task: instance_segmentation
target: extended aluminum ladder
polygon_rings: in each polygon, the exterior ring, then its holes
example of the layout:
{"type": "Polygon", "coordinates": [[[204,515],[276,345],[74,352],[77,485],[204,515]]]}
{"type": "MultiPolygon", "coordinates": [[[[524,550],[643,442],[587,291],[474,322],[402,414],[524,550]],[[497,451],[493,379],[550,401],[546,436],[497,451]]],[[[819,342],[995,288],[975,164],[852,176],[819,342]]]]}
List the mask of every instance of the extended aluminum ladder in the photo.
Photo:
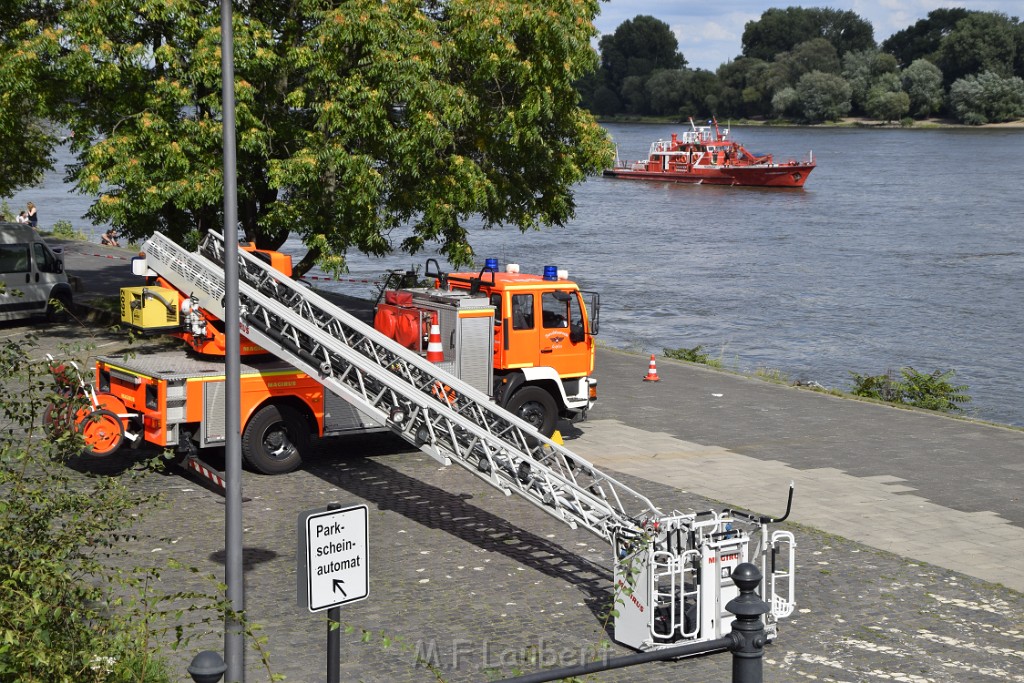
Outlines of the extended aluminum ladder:
{"type": "MultiPolygon", "coordinates": [[[[688,546],[727,531],[745,544],[748,537],[731,517],[709,526],[705,521],[695,525],[695,515],[676,512],[665,515],[645,496],[600,470],[571,451],[538,433],[533,426],[495,404],[487,395],[422,358],[247,252],[239,250],[239,286],[241,334],[294,365],[376,421],[387,426],[411,444],[445,464],[456,463],[509,495],[514,492],[574,528],[581,526],[609,542],[616,549],[617,565],[628,556],[653,553],[669,533],[689,539],[688,546]]],[[[210,232],[196,255],[157,233],[143,247],[149,267],[212,314],[224,320],[224,252],[222,236],[210,232]]],[[[625,643],[643,649],[654,647],[653,604],[643,619],[651,622],[645,632],[625,643]]],[[[687,550],[677,542],[674,552],[669,539],[669,550],[679,555],[687,550]]],[[[719,637],[712,633],[699,639],[719,637]]]]}

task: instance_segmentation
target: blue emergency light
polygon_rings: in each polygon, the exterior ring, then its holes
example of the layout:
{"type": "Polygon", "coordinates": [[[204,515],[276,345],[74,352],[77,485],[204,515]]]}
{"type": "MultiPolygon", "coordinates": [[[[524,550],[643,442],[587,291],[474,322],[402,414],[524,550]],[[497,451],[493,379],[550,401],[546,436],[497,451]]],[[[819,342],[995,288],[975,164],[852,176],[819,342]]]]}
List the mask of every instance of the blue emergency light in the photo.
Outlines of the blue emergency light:
{"type": "Polygon", "coordinates": [[[544,267],[543,274],[543,279],[547,281],[557,281],[558,279],[557,266],[549,265],[544,267]]]}
{"type": "Polygon", "coordinates": [[[499,262],[497,258],[488,258],[485,260],[484,271],[489,272],[498,272],[499,266],[499,262]]]}

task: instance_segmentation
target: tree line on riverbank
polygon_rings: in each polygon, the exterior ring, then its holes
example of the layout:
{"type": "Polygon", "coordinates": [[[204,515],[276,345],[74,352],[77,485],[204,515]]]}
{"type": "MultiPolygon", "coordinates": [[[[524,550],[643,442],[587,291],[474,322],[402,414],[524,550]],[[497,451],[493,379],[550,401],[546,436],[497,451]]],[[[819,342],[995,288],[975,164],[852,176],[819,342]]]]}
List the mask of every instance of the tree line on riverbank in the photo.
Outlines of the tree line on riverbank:
{"type": "Polygon", "coordinates": [[[941,115],[969,125],[1014,121],[1024,116],[1024,23],[1000,13],[941,8],[877,44],[872,25],[853,12],[826,8],[767,9],[759,19],[745,24],[741,55],[714,70],[689,69],[669,25],[651,16],[636,16],[599,40],[600,69],[577,82],[584,106],[599,116],[662,116],[731,119],[783,119],[814,124],[852,116],[905,123],[941,115]]]}

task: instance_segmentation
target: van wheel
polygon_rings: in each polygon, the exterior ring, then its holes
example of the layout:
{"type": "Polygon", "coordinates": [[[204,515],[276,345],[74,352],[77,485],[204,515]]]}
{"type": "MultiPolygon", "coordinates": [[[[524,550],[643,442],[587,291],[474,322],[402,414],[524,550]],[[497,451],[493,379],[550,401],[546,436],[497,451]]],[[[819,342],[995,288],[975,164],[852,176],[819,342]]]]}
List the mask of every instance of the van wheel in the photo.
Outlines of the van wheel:
{"type": "Polygon", "coordinates": [[[281,474],[293,471],[301,465],[302,459],[301,453],[309,446],[309,428],[302,416],[294,409],[288,406],[268,404],[257,411],[249,421],[243,432],[241,443],[242,454],[247,464],[257,471],[266,474],[281,474]]]}
{"type": "Polygon", "coordinates": [[[69,320],[72,303],[71,295],[64,293],[58,293],[53,295],[47,304],[46,313],[46,321],[54,323],[65,323],[69,320]]]}
{"type": "Polygon", "coordinates": [[[554,431],[557,419],[557,408],[554,400],[550,393],[537,386],[526,386],[515,393],[508,402],[506,409],[536,427],[540,433],[546,437],[550,437],[554,431]]]}

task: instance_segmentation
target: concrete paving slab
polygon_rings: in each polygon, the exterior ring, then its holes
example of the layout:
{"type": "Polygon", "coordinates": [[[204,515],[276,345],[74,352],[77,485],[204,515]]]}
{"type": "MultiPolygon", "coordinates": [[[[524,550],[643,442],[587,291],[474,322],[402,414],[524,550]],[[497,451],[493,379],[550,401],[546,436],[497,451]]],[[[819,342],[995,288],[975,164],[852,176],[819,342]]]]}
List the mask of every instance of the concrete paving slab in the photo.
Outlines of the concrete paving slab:
{"type": "Polygon", "coordinates": [[[713,499],[729,500],[735,505],[764,514],[781,516],[789,480],[799,480],[791,520],[878,548],[1024,591],[1024,563],[981,566],[974,558],[993,556],[1005,557],[1005,541],[1024,542],[1024,530],[990,510],[964,512],[941,506],[910,492],[916,488],[898,483],[905,480],[889,474],[860,478],[832,466],[799,471],[777,462],[766,462],[720,448],[703,450],[679,439],[674,445],[670,436],[659,432],[652,440],[649,433],[616,420],[591,420],[569,446],[599,467],[606,467],[651,481],[682,488],[713,499]],[[616,440],[638,446],[657,443],[657,454],[652,449],[643,457],[613,455],[616,440]],[[999,534],[982,533],[983,529],[991,530],[994,523],[1000,526],[999,534]]]}

